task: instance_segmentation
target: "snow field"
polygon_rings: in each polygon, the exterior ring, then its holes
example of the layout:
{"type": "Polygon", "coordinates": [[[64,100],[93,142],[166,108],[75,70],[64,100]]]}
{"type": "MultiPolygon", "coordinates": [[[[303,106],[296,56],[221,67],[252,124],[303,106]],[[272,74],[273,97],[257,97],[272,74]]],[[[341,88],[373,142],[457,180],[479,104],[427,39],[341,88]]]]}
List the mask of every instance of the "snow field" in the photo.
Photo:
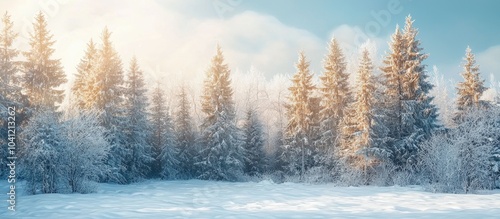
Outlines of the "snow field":
{"type": "MultiPolygon", "coordinates": [[[[147,181],[130,185],[100,184],[99,192],[92,194],[53,194],[25,195],[19,191],[16,213],[7,211],[7,204],[0,212],[0,218],[166,218],[355,218],[497,218],[500,213],[500,190],[486,191],[482,194],[440,194],[426,192],[420,187],[336,187],[330,184],[317,185],[289,183],[275,184],[269,181],[238,183],[190,180],[188,181],[147,181]]],[[[1,189],[6,191],[7,183],[1,182],[1,189]]]]}

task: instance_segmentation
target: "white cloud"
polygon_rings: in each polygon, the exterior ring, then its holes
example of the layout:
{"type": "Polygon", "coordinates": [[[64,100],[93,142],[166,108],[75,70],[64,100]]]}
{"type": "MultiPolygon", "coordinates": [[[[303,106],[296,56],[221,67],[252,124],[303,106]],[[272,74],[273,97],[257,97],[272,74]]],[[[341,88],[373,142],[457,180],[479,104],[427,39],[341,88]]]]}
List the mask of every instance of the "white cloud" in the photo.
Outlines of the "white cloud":
{"type": "MultiPolygon", "coordinates": [[[[250,11],[243,11],[223,19],[219,16],[221,11],[214,10],[213,1],[161,1],[149,0],[141,1],[125,0],[95,1],[73,0],[40,0],[37,5],[25,0],[23,1],[1,1],[0,7],[9,11],[21,36],[19,43],[24,50],[27,46],[27,31],[31,29],[31,20],[38,10],[46,13],[50,30],[54,36],[56,51],[54,58],[61,58],[66,72],[71,78],[90,38],[99,43],[102,29],[106,26],[113,32],[112,40],[123,61],[125,70],[131,57],[136,55],[149,80],[154,81],[158,80],[171,82],[203,78],[206,69],[215,51],[215,44],[220,43],[225,53],[228,64],[234,70],[248,71],[253,66],[269,78],[279,73],[293,73],[298,51],[303,49],[311,62],[311,68],[316,74],[320,73],[322,61],[326,51],[328,39],[323,39],[305,30],[285,25],[274,17],[250,11]]],[[[359,41],[359,36],[362,32],[360,27],[343,25],[331,31],[345,47],[348,60],[357,60],[359,41]]],[[[372,39],[377,48],[385,47],[386,38],[372,39]]]]}
{"type": "Polygon", "coordinates": [[[484,51],[477,53],[476,58],[477,62],[480,66],[480,70],[482,75],[484,79],[487,79],[494,75],[494,79],[498,82],[500,79],[500,45],[496,45],[491,47],[490,47],[484,51]]]}

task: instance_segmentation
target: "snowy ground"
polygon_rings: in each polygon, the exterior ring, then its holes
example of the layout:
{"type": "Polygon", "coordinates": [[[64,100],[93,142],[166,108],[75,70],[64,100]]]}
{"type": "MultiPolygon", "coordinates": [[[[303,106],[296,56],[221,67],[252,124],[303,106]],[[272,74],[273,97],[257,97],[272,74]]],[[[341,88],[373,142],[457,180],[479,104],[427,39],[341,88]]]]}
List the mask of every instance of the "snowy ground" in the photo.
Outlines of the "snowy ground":
{"type": "MultiPolygon", "coordinates": [[[[131,185],[119,185],[101,184],[97,194],[47,194],[31,196],[19,195],[15,215],[7,211],[7,204],[0,212],[0,218],[149,218],[312,218],[500,218],[500,190],[490,191],[480,195],[467,195],[437,194],[425,192],[419,187],[335,187],[331,185],[317,185],[288,183],[276,184],[266,181],[258,183],[234,183],[191,180],[189,181],[149,181],[131,185]]],[[[0,182],[0,188],[7,192],[7,183],[0,182]]]]}

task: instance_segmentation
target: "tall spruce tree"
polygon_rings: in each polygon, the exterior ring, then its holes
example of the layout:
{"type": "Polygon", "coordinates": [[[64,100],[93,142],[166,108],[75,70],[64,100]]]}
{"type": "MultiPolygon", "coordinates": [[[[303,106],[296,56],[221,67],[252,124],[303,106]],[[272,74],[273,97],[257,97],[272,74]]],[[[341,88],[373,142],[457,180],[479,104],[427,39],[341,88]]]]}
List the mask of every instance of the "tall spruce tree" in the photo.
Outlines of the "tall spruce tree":
{"type": "Polygon", "coordinates": [[[233,99],[233,91],[231,87],[230,71],[228,67],[224,62],[224,57],[221,48],[217,45],[217,52],[212,60],[211,65],[206,74],[202,99],[202,110],[205,115],[202,126],[201,140],[203,147],[196,162],[199,172],[198,178],[203,179],[236,181],[242,173],[243,163],[243,150],[241,146],[241,137],[240,132],[235,124],[235,111],[233,99]]]}
{"type": "Polygon", "coordinates": [[[319,151],[319,161],[323,164],[327,164],[332,162],[332,156],[334,152],[334,147],[338,146],[337,138],[340,133],[340,126],[346,115],[347,108],[352,101],[352,97],[348,83],[349,75],[346,71],[346,65],[345,58],[339,44],[335,38],[332,39],[329,45],[329,51],[324,60],[323,66],[324,70],[323,76],[320,77],[321,85],[319,89],[321,94],[320,128],[321,136],[319,143],[318,141],[319,151]]]}
{"type": "Polygon", "coordinates": [[[158,83],[153,91],[150,112],[151,135],[149,141],[152,147],[152,153],[154,160],[151,166],[151,177],[159,177],[160,175],[162,165],[161,164],[160,156],[165,140],[165,134],[166,127],[164,119],[165,119],[168,112],[165,103],[165,99],[163,90],[160,87],[158,83]]]}
{"type": "Polygon", "coordinates": [[[124,108],[124,79],[121,61],[111,42],[111,33],[106,27],[102,33],[101,39],[102,43],[101,48],[98,50],[99,60],[97,68],[97,79],[96,84],[98,85],[96,89],[97,96],[95,100],[96,109],[103,112],[100,118],[101,125],[106,129],[106,136],[111,146],[111,150],[107,160],[111,170],[109,176],[102,180],[119,183],[128,183],[123,173],[127,172],[127,168],[125,164],[125,157],[132,152],[125,146],[125,137],[123,129],[125,125],[124,108]]]}
{"type": "Polygon", "coordinates": [[[72,92],[74,96],[76,101],[76,105],[81,109],[88,110],[92,109],[97,108],[96,101],[99,94],[99,85],[98,70],[100,58],[98,49],[92,39],[91,39],[87,45],[87,49],[84,56],[80,61],[77,67],[77,72],[75,81],[72,88],[72,92]]]}
{"type": "Polygon", "coordinates": [[[400,167],[408,165],[414,165],[416,161],[416,155],[419,149],[418,144],[431,136],[432,131],[438,128],[437,124],[437,110],[435,106],[431,104],[432,98],[428,95],[433,86],[426,81],[428,77],[423,62],[429,55],[422,53],[419,40],[416,39],[418,32],[413,26],[413,20],[408,15],[403,33],[401,33],[398,26],[392,37],[391,47],[391,51],[384,60],[384,65],[381,69],[386,79],[385,83],[386,89],[384,93],[386,102],[386,125],[389,130],[389,137],[392,138],[394,143],[391,148],[392,155],[391,156],[393,162],[400,167]]]}
{"type": "Polygon", "coordinates": [[[484,80],[481,79],[480,76],[479,66],[476,64],[475,57],[470,48],[471,47],[467,47],[465,56],[464,61],[462,76],[464,79],[464,81],[459,83],[457,87],[458,95],[456,104],[458,109],[457,116],[458,118],[463,116],[466,113],[473,108],[478,108],[485,104],[485,103],[480,100],[481,94],[487,89],[484,86],[484,80]]]}
{"type": "Polygon", "coordinates": [[[375,96],[376,90],[374,78],[372,74],[373,67],[369,52],[365,48],[362,53],[360,64],[358,71],[357,86],[357,91],[355,95],[355,101],[348,108],[346,118],[342,124],[341,135],[341,144],[339,152],[339,156],[350,165],[357,168],[361,168],[366,172],[368,167],[373,166],[377,159],[386,157],[388,153],[384,147],[384,141],[387,130],[379,120],[377,113],[375,96]]]}
{"type": "Polygon", "coordinates": [[[66,79],[59,59],[53,59],[52,56],[54,52],[53,48],[55,41],[52,40],[53,34],[52,36],[47,28],[47,23],[45,17],[41,11],[36,16],[33,25],[33,32],[30,33],[30,49],[22,54],[27,59],[22,64],[22,79],[24,91],[28,97],[30,105],[36,109],[45,108],[53,110],[57,109],[57,104],[62,102],[64,94],[61,85],[66,82],[66,79]]]}
{"type": "Polygon", "coordinates": [[[264,145],[265,143],[263,133],[263,127],[259,119],[255,110],[251,108],[249,108],[246,113],[245,123],[242,128],[243,136],[243,147],[245,150],[245,157],[244,170],[245,174],[252,176],[263,174],[266,168],[266,155],[264,149],[264,145]]]}
{"type": "Polygon", "coordinates": [[[180,162],[180,166],[179,168],[181,173],[179,177],[186,179],[193,178],[196,173],[194,165],[194,158],[197,154],[196,145],[196,135],[195,130],[193,126],[193,122],[190,113],[190,103],[188,99],[186,88],[185,86],[180,87],[180,92],[178,96],[178,102],[177,109],[175,115],[175,129],[176,139],[178,146],[179,152],[178,157],[180,162]]]}
{"type": "MultiPolygon", "coordinates": [[[[422,63],[428,58],[428,54],[422,53],[423,49],[420,44],[420,40],[416,39],[419,31],[413,27],[414,20],[412,20],[411,16],[406,16],[406,23],[403,32],[403,37],[405,41],[407,53],[405,65],[406,72],[404,76],[404,81],[403,88],[406,98],[415,102],[415,110],[417,113],[412,114],[415,124],[417,132],[421,132],[422,137],[425,139],[431,137],[432,131],[439,127],[437,124],[437,119],[438,115],[436,106],[432,104],[433,97],[429,94],[433,87],[433,85],[428,81],[429,77],[426,70],[427,65],[422,63]]],[[[419,140],[414,143],[418,145],[419,140]]]]}
{"type": "MultiPolygon", "coordinates": [[[[163,133],[165,140],[161,149],[161,152],[159,156],[161,163],[161,171],[160,176],[164,179],[178,179],[180,173],[179,164],[179,156],[178,158],[179,153],[178,142],[176,141],[173,121],[169,113],[167,113],[164,119],[165,126],[166,128],[164,133],[163,133]]],[[[167,107],[167,112],[171,111],[167,107]]]]}
{"type": "Polygon", "coordinates": [[[395,33],[391,36],[390,51],[383,62],[384,65],[381,69],[383,73],[385,86],[384,95],[386,102],[384,106],[387,112],[387,116],[386,125],[390,131],[389,135],[395,139],[400,139],[402,130],[402,115],[403,113],[401,95],[402,97],[402,86],[401,75],[405,73],[404,66],[404,62],[405,50],[402,35],[399,26],[396,26],[395,33]]]}
{"type": "Polygon", "coordinates": [[[150,165],[153,160],[151,153],[151,146],[147,140],[150,135],[149,133],[151,129],[148,119],[147,107],[148,105],[148,99],[146,95],[146,90],[142,71],[140,69],[135,56],[130,62],[124,95],[125,95],[125,113],[126,123],[124,127],[125,141],[125,147],[129,152],[125,158],[125,165],[127,171],[122,173],[126,178],[128,182],[133,182],[145,177],[146,177],[150,170],[150,165]]]}
{"type": "Polygon", "coordinates": [[[0,119],[0,147],[4,149],[0,153],[0,176],[3,176],[7,171],[7,161],[8,153],[7,147],[8,130],[7,132],[8,125],[7,121],[8,113],[8,107],[16,107],[16,122],[19,126],[23,122],[25,115],[24,105],[26,104],[26,100],[24,96],[21,92],[21,88],[19,85],[19,78],[17,74],[19,70],[15,59],[20,52],[12,45],[18,34],[13,31],[14,26],[13,23],[10,19],[10,15],[6,12],[2,18],[0,34],[0,115],[3,119],[0,119]]]}
{"type": "Polygon", "coordinates": [[[10,15],[6,12],[2,18],[2,28],[0,34],[0,106],[2,112],[6,107],[11,106],[20,106],[20,102],[22,99],[21,88],[19,85],[19,78],[17,74],[19,70],[17,64],[14,59],[18,56],[19,52],[16,48],[12,48],[14,40],[17,38],[18,34],[14,32],[13,28],[14,28],[13,22],[10,19],[10,15]]]}
{"type": "Polygon", "coordinates": [[[166,102],[164,92],[160,87],[158,83],[153,92],[152,101],[151,114],[150,112],[152,130],[150,140],[152,147],[154,160],[152,166],[152,177],[160,177],[166,179],[174,179],[182,170],[179,169],[179,162],[177,157],[178,149],[173,129],[173,125],[165,102],[166,102]]]}
{"type": "Polygon", "coordinates": [[[292,86],[288,88],[290,92],[289,101],[289,105],[287,106],[288,122],[285,135],[285,144],[283,149],[283,153],[280,158],[286,166],[285,170],[288,174],[300,176],[302,178],[306,170],[313,165],[314,161],[312,156],[313,150],[313,127],[315,123],[312,106],[312,94],[315,88],[312,82],[312,75],[309,70],[309,63],[302,51],[299,55],[298,63],[296,65],[297,72],[292,79],[292,86]]]}

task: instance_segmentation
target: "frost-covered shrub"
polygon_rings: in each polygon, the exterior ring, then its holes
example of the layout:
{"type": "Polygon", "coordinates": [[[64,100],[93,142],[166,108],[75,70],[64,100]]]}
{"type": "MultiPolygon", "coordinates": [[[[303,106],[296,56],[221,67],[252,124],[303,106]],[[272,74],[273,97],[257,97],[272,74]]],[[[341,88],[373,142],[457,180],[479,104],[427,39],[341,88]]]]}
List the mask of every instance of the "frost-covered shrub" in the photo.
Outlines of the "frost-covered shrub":
{"type": "Polygon", "coordinates": [[[62,130],[56,114],[50,111],[44,111],[38,113],[31,118],[20,136],[20,176],[27,181],[26,186],[27,193],[31,194],[35,194],[39,192],[44,193],[54,193],[58,191],[57,184],[60,174],[58,170],[59,165],[58,162],[60,155],[61,148],[63,147],[62,130]]]}
{"type": "Polygon", "coordinates": [[[65,121],[60,121],[59,116],[55,113],[51,111],[42,111],[35,114],[28,123],[20,137],[21,143],[20,147],[21,177],[27,181],[26,185],[26,189],[29,194],[46,193],[56,193],[67,192],[88,193],[93,191],[95,187],[91,182],[98,180],[99,175],[105,174],[106,168],[104,162],[109,150],[109,145],[105,139],[104,134],[104,129],[98,125],[97,116],[97,112],[89,112],[79,113],[65,121]]]}
{"type": "Polygon", "coordinates": [[[495,173],[493,168],[495,164],[493,160],[495,150],[498,146],[500,137],[500,112],[497,108],[488,110],[476,111],[465,116],[459,125],[455,128],[445,132],[437,134],[422,144],[421,162],[422,166],[422,175],[427,181],[429,189],[435,192],[464,193],[468,193],[483,189],[491,189],[494,184],[495,173]]]}
{"type": "Polygon", "coordinates": [[[92,111],[78,113],[70,119],[63,122],[62,127],[63,129],[61,135],[64,141],[64,145],[59,152],[60,154],[58,162],[60,175],[62,183],[62,187],[69,188],[68,192],[77,193],[89,193],[94,191],[96,186],[92,182],[98,181],[99,177],[106,174],[107,167],[104,162],[109,152],[110,147],[104,136],[105,131],[103,127],[99,125],[98,117],[99,113],[92,111]]]}

